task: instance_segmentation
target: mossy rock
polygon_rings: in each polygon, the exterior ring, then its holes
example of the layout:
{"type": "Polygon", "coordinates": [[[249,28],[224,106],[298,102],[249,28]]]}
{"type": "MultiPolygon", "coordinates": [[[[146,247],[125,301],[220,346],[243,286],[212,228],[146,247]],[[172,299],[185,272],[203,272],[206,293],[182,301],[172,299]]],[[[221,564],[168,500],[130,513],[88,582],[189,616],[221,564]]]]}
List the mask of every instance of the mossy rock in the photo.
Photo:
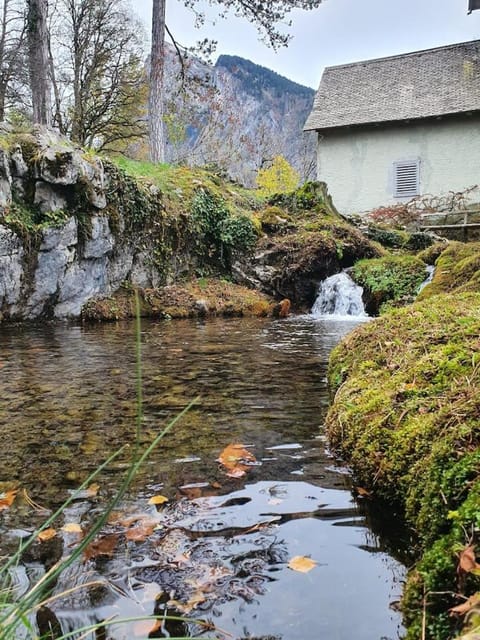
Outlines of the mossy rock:
{"type": "MultiPolygon", "coordinates": [[[[211,278],[199,278],[183,284],[172,285],[157,289],[139,289],[140,312],[143,317],[152,317],[164,319],[215,316],[249,316],[264,317],[274,314],[275,303],[271,298],[251,289],[223,280],[211,278]]],[[[113,321],[135,317],[135,299],[133,287],[124,287],[112,296],[102,296],[89,300],[82,309],[82,320],[87,321],[113,321]]]]}
{"type": "Polygon", "coordinates": [[[268,203],[273,206],[279,206],[293,214],[308,210],[321,210],[334,215],[339,216],[338,212],[334,206],[331,198],[328,193],[327,186],[324,182],[307,182],[294,191],[286,194],[277,194],[269,198],[268,203]]]}
{"type": "Polygon", "coordinates": [[[466,244],[457,242],[452,242],[448,246],[438,257],[435,264],[436,268],[432,282],[421,292],[419,299],[426,299],[441,293],[465,292],[469,291],[480,292],[480,243],[470,243],[466,244]]]}
{"type": "Polygon", "coordinates": [[[388,308],[403,306],[412,302],[415,298],[419,288],[427,275],[425,265],[421,260],[412,256],[391,255],[374,259],[357,261],[352,270],[352,276],[355,282],[364,288],[364,301],[366,310],[369,315],[377,315],[388,308]]]}
{"type": "Polygon", "coordinates": [[[267,233],[285,233],[295,228],[295,224],[292,219],[293,218],[278,206],[269,206],[260,212],[259,218],[261,223],[262,230],[267,233]]]}
{"type": "Polygon", "coordinates": [[[417,258],[421,260],[426,264],[431,266],[435,264],[440,255],[447,249],[449,245],[448,241],[437,241],[427,248],[423,250],[417,254],[417,258]]]}
{"type": "Polygon", "coordinates": [[[381,498],[401,506],[410,525],[417,531],[420,561],[410,574],[404,600],[405,619],[410,640],[420,639],[425,592],[429,594],[426,607],[427,640],[445,640],[453,638],[462,625],[462,620],[449,616],[448,609],[463,600],[454,594],[467,597],[480,590],[480,577],[470,572],[458,578],[458,555],[468,544],[480,544],[480,293],[464,293],[451,295],[443,294],[390,313],[355,330],[332,352],[328,376],[334,400],[327,417],[327,428],[333,448],[349,462],[359,483],[381,498]]]}

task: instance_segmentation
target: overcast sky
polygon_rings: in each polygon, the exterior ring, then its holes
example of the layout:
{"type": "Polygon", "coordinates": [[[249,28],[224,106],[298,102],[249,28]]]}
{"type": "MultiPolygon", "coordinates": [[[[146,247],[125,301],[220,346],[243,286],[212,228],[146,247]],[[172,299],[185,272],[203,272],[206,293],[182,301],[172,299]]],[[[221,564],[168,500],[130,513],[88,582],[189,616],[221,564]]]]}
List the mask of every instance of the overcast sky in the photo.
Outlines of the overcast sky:
{"type": "MultiPolygon", "coordinates": [[[[205,37],[213,38],[218,41],[217,55],[222,53],[241,56],[271,69],[299,83],[317,88],[324,67],[353,61],[380,57],[475,39],[480,39],[480,9],[467,16],[467,0],[326,0],[319,8],[312,11],[295,11],[290,14],[293,24],[289,31],[293,37],[288,47],[276,53],[260,42],[255,27],[246,21],[232,16],[225,20],[212,21],[216,13],[206,2],[200,1],[197,6],[205,8],[210,20],[202,29],[194,29],[194,14],[185,8],[181,0],[167,0],[167,25],[181,45],[188,46],[205,37]]],[[[130,0],[134,10],[144,23],[149,34],[152,0],[130,0]]]]}

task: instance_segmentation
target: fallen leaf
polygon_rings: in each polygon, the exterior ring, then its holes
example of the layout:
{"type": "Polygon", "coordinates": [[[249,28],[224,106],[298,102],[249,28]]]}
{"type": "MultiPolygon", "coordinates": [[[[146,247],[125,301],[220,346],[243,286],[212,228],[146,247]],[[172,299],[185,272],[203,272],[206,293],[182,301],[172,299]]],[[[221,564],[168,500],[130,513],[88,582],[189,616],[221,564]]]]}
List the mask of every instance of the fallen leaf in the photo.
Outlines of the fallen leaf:
{"type": "Polygon", "coordinates": [[[6,509],[10,507],[13,503],[17,494],[18,490],[12,490],[0,493],[0,510],[6,509]]]}
{"type": "Polygon", "coordinates": [[[85,560],[94,559],[100,556],[105,556],[112,557],[114,553],[118,541],[119,535],[117,534],[107,534],[92,542],[88,545],[84,552],[85,560]]]}
{"type": "Polygon", "coordinates": [[[364,488],[359,486],[357,486],[353,488],[355,494],[360,497],[369,498],[369,500],[372,496],[371,492],[364,488]]]}
{"type": "Polygon", "coordinates": [[[168,602],[168,606],[172,606],[184,615],[188,614],[198,605],[203,603],[207,599],[205,595],[202,591],[198,590],[189,598],[187,602],[183,603],[177,600],[171,600],[168,602]]]}
{"type": "Polygon", "coordinates": [[[218,460],[225,468],[228,476],[236,478],[244,476],[249,469],[256,463],[256,459],[251,452],[246,449],[243,444],[229,444],[220,454],[218,460]]]}
{"type": "Polygon", "coordinates": [[[307,573],[311,570],[316,566],[317,566],[317,562],[308,557],[304,556],[295,556],[289,561],[288,566],[291,569],[298,572],[307,573]]]}
{"type": "Polygon", "coordinates": [[[83,533],[83,530],[80,524],[76,523],[67,523],[60,529],[63,531],[67,533],[83,533]]]}
{"type": "Polygon", "coordinates": [[[466,601],[461,604],[451,608],[449,610],[450,615],[464,615],[470,611],[473,607],[480,603],[480,593],[477,592],[473,595],[469,597],[466,601]]]}
{"type": "Polygon", "coordinates": [[[154,520],[145,520],[138,522],[132,527],[126,531],[125,535],[127,540],[132,541],[138,542],[142,542],[153,533],[158,522],[154,520]]]}
{"type": "Polygon", "coordinates": [[[156,505],[160,505],[165,503],[168,502],[168,498],[162,495],[158,495],[151,497],[148,502],[148,504],[156,505]]]}
{"type": "Polygon", "coordinates": [[[69,490],[70,494],[74,497],[75,500],[82,500],[94,498],[96,497],[100,488],[100,484],[94,483],[87,488],[82,490],[75,489],[77,490],[69,490]]]}
{"type": "Polygon", "coordinates": [[[459,554],[459,563],[457,569],[457,573],[469,573],[475,570],[480,568],[480,565],[476,563],[475,552],[475,547],[472,545],[467,545],[459,554]]]}
{"type": "Polygon", "coordinates": [[[96,497],[101,486],[97,483],[92,483],[85,491],[87,497],[96,497]]]}
{"type": "Polygon", "coordinates": [[[39,533],[37,537],[38,540],[42,542],[48,541],[57,535],[57,531],[55,529],[51,528],[47,528],[39,533]]]}

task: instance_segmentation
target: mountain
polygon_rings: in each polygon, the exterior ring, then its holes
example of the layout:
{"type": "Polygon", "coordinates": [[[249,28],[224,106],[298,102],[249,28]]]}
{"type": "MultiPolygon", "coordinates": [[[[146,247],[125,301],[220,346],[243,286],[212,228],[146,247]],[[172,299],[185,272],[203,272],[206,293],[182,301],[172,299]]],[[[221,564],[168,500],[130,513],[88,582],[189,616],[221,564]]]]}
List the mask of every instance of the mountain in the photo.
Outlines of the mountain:
{"type": "Polygon", "coordinates": [[[315,162],[315,135],[302,133],[304,123],[312,107],[315,92],[251,61],[235,56],[221,55],[214,66],[190,55],[181,65],[175,51],[169,48],[166,69],[167,102],[166,106],[168,143],[167,158],[171,161],[182,161],[192,165],[214,164],[231,177],[247,185],[254,185],[257,169],[267,167],[275,155],[282,155],[294,166],[303,178],[313,177],[315,162]]]}

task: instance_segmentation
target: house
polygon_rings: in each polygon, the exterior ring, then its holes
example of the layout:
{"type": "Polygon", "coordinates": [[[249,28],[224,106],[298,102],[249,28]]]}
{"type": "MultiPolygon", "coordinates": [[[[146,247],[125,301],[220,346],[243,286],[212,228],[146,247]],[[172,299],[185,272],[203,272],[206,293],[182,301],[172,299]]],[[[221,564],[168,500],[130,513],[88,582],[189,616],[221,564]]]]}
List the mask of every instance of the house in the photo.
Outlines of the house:
{"type": "Polygon", "coordinates": [[[326,68],[323,74],[312,111],[303,129],[318,131],[317,168],[318,179],[326,182],[337,208],[344,214],[361,213],[382,206],[407,201],[416,195],[429,194],[441,195],[451,191],[457,192],[480,183],[480,40],[326,68]]]}

